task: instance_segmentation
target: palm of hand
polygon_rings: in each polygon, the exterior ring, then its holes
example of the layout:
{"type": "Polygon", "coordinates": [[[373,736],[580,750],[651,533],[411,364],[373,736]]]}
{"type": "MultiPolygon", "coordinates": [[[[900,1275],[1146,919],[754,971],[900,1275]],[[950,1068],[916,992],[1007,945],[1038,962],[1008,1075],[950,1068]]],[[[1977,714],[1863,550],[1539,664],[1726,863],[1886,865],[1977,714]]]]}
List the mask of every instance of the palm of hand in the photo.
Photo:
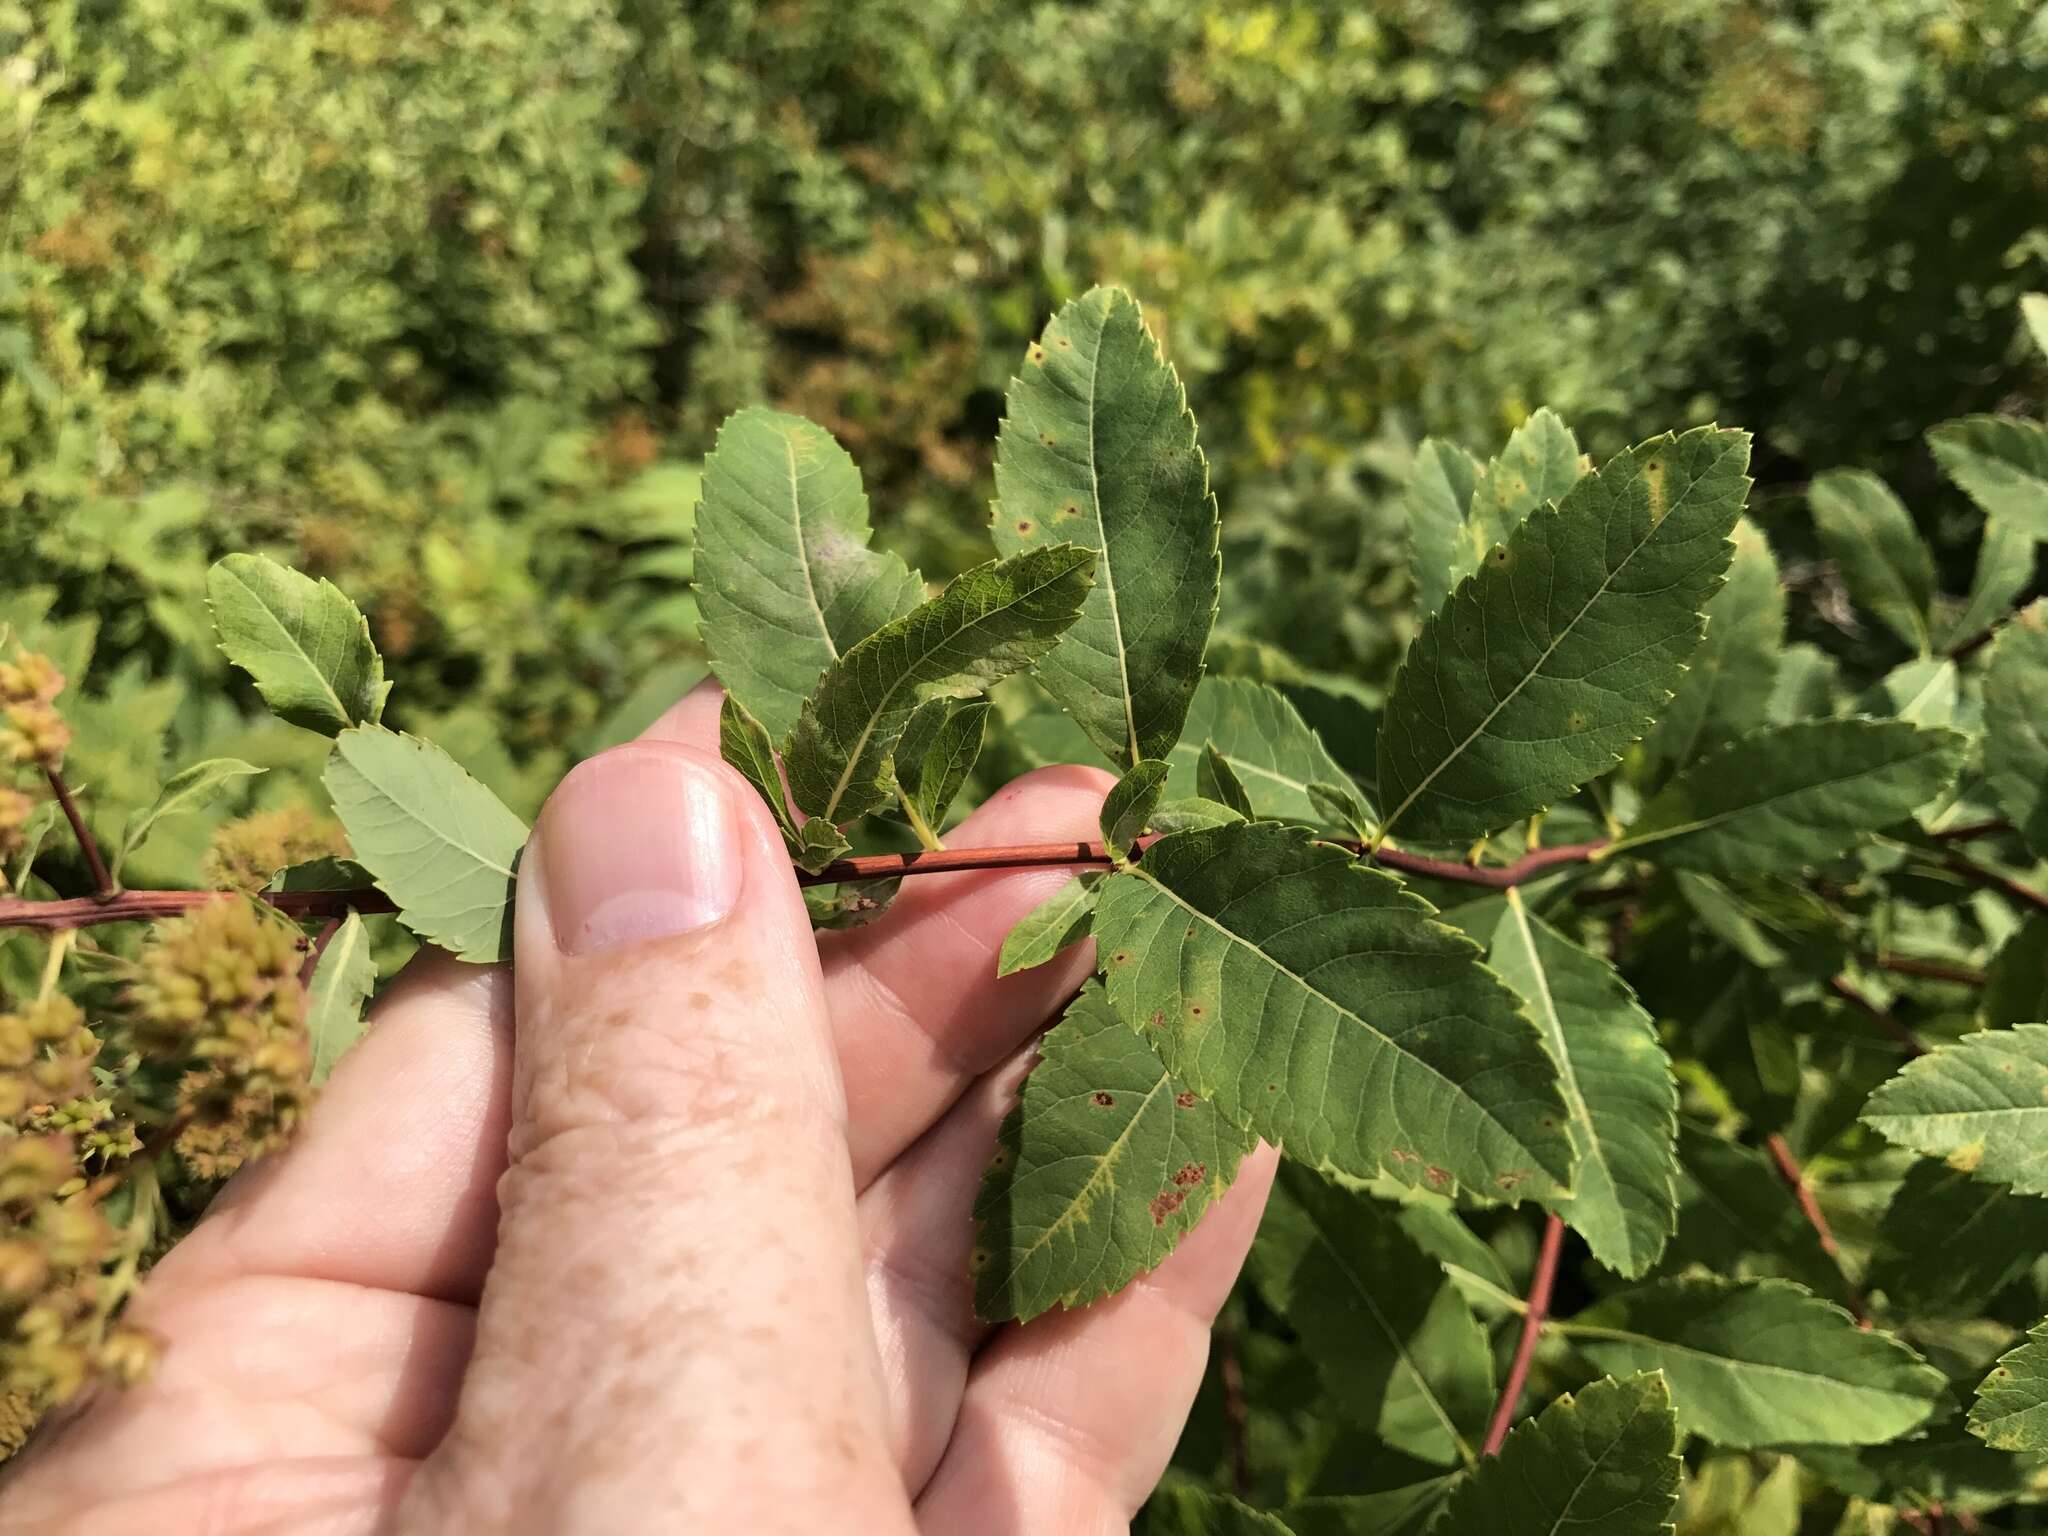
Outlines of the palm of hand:
{"type": "MultiPolygon", "coordinates": [[[[785,928],[634,951],[579,973],[576,1001],[528,998],[525,932],[518,1008],[509,973],[425,960],[392,992],[292,1150],[246,1175],[153,1275],[133,1314],[167,1344],[161,1373],[146,1387],[100,1399],[47,1435],[3,1485],[0,1532],[142,1524],[179,1532],[591,1529],[716,1517],[730,1530],[1088,1531],[1122,1529],[1162,1469],[1203,1369],[1209,1324],[1240,1267],[1272,1172],[1269,1152],[1247,1161],[1235,1191],[1160,1271],[1099,1306],[990,1331],[973,1319],[966,1273],[974,1190],[1035,1034],[1089,970],[1086,948],[998,983],[993,955],[1010,926],[1067,878],[1041,871],[924,878],[869,928],[820,936],[813,962],[785,928]],[[695,1010],[765,977],[818,1014],[830,1114],[803,1114],[758,1040],[688,1026],[695,1010]],[[566,1052],[532,1044],[557,1012],[605,998],[644,999],[566,1052]]],[[[960,846],[1091,835],[1107,776],[1057,768],[1028,776],[993,798],[955,834],[960,846]]],[[[651,740],[703,747],[715,740],[716,692],[703,690],[656,724],[651,740]]]]}

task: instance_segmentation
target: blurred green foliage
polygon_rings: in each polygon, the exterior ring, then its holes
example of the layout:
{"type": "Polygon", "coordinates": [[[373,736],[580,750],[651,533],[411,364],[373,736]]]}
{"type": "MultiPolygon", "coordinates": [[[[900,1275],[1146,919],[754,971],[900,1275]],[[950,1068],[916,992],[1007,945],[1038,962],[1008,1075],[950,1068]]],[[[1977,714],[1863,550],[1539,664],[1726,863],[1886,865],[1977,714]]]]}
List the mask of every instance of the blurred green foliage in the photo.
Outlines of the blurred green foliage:
{"type": "Polygon", "coordinates": [[[1406,638],[1398,497],[1413,437],[1426,430],[1483,442],[1550,402],[1599,456],[1655,426],[1716,418],[1757,429],[1767,480],[1850,462],[1888,473],[1938,536],[1943,508],[1915,436],[1927,421],[1997,405],[2027,381],[2012,305],[2048,259],[2048,18],[2023,0],[1299,0],[992,4],[987,0],[522,0],[0,0],[0,564],[57,615],[95,619],[100,673],[128,665],[136,687],[205,654],[201,571],[223,549],[268,548],[356,594],[401,682],[401,723],[431,732],[524,809],[569,759],[639,720],[694,670],[695,616],[686,593],[696,458],[728,409],[767,399],[827,425],[863,464],[885,538],[936,577],[979,549],[1001,386],[1050,307],[1099,280],[1138,291],[1187,384],[1225,507],[1227,590],[1221,666],[1286,682],[1305,670],[1377,689],[1406,638]]]}

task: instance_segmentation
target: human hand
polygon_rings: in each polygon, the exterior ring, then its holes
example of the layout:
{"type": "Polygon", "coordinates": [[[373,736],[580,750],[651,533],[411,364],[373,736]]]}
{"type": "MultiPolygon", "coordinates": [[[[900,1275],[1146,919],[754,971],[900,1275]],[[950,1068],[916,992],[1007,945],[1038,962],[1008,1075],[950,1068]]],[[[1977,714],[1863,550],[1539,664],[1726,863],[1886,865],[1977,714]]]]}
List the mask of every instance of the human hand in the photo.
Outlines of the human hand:
{"type": "MultiPolygon", "coordinates": [[[[101,1398],[48,1434],[0,1484],[0,1532],[140,1526],[167,1531],[332,1533],[676,1530],[1036,1533],[1122,1530],[1163,1469],[1203,1371],[1210,1323],[1242,1264],[1273,1172],[1270,1148],[1245,1161],[1233,1190],[1161,1269],[1100,1304],[990,1331],[973,1318],[967,1268],[973,1195],[1036,1034],[1091,969],[1090,945],[998,982],[994,955],[1009,927],[1068,878],[1058,869],[920,877],[869,927],[814,936],[767,809],[715,757],[718,693],[704,687],[634,743],[580,765],[550,799],[520,870],[515,973],[426,958],[401,979],[292,1147],[241,1177],[151,1276],[131,1314],[166,1344],[153,1382],[101,1398]]],[[[956,846],[1092,837],[1107,775],[1063,767],[1027,774],[958,828],[956,846]]]]}

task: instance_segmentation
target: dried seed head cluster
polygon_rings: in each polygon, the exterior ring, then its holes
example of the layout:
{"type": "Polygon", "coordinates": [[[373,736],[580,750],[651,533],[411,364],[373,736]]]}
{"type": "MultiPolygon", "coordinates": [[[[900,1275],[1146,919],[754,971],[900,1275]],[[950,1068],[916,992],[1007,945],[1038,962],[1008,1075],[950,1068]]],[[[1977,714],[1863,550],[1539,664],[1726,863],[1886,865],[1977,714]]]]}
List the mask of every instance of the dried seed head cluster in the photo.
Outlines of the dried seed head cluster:
{"type": "Polygon", "coordinates": [[[46,656],[18,649],[14,660],[0,663],[0,759],[19,765],[34,764],[47,769],[59,768],[70,743],[70,730],[53,704],[66,681],[46,656]]]}
{"type": "MultiPolygon", "coordinates": [[[[277,871],[319,858],[344,856],[349,852],[346,838],[338,822],[300,807],[259,812],[221,825],[202,865],[202,878],[210,887],[255,893],[263,888],[277,871]]],[[[0,827],[4,827],[4,810],[0,810],[0,827]]]]}
{"type": "MultiPolygon", "coordinates": [[[[309,1095],[311,1057],[305,1030],[306,997],[298,975],[301,958],[296,930],[250,901],[214,901],[185,917],[159,925],[141,959],[125,998],[129,1042],[145,1056],[188,1065],[178,1083],[175,1116],[202,1145],[209,1134],[231,1140],[234,1164],[267,1148],[291,1131],[309,1095]]],[[[211,1151],[225,1154],[230,1142],[216,1140],[211,1151]]]]}

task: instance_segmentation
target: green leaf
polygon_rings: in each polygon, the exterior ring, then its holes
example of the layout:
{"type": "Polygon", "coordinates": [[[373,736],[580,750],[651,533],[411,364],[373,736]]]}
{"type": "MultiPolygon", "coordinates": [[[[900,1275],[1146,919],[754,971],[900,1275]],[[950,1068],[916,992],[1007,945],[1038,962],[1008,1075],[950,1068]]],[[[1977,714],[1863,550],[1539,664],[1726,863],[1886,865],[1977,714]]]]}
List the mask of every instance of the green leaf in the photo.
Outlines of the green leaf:
{"type": "Polygon", "coordinates": [[[1276,1515],[1254,1509],[1229,1496],[1175,1483],[1157,1491],[1147,1505],[1146,1536],[1296,1536],[1291,1527],[1276,1515]]]}
{"type": "Polygon", "coordinates": [[[1365,1178],[1385,1170],[1408,1183],[1446,1190],[1455,1182],[1509,1201],[1553,1193],[1568,1184],[1572,1155],[1555,1065],[1511,992],[1483,965],[1478,945],[1434,919],[1434,909],[1391,877],[1294,827],[1264,822],[1179,833],[1153,843],[1133,871],[1109,876],[1099,894],[1096,931],[1112,1001],[1173,1071],[1233,1122],[1285,1147],[1294,1159],[1365,1178]]]}
{"type": "Polygon", "coordinates": [[[1981,1003],[1984,1024],[1993,1027],[2048,1019],[2048,913],[2032,912],[1999,949],[1990,966],[1981,1003]]]}
{"type": "Polygon", "coordinates": [[[1370,814],[1350,783],[1340,784],[1317,782],[1309,785],[1310,799],[1318,808],[1325,822],[1345,828],[1361,843],[1369,842],[1374,832],[1370,814]]]}
{"type": "Polygon", "coordinates": [[[1524,999],[1558,1065],[1578,1167],[1572,1194],[1551,1203],[1586,1240],[1596,1260],[1625,1277],[1638,1278],[1655,1262],[1676,1226],[1676,1089],[1670,1064],[1650,1018],[1613,967],[1531,916],[1517,891],[1509,891],[1505,914],[1492,937],[1488,962],[1524,999]]]}
{"type": "Polygon", "coordinates": [[[898,739],[916,706],[933,697],[969,697],[1039,658],[1076,616],[1089,587],[1094,555],[1073,545],[1055,545],[975,567],[952,581],[940,596],[887,625],[846,651],[826,672],[814,696],[805,701],[783,760],[796,805],[812,816],[840,825],[885,803],[891,797],[885,774],[898,739]]]}
{"type": "Polygon", "coordinates": [[[1781,652],[1785,620],[1785,600],[1776,562],[1763,535],[1745,518],[1736,523],[1733,555],[1725,585],[1707,602],[1705,635],[1643,746],[1653,774],[1681,767],[1705,751],[1764,723],[1781,652]]]}
{"type": "Polygon", "coordinates": [[[1163,759],[1145,759],[1129,769],[1108,792],[1100,816],[1100,829],[1109,853],[1120,863],[1129,859],[1134,842],[1145,832],[1150,819],[1164,792],[1169,766],[1163,759]]]}
{"type": "Polygon", "coordinates": [[[118,885],[122,868],[129,855],[143,845],[154,826],[164,818],[194,811],[213,799],[234,779],[263,774],[267,769],[232,758],[212,758],[186,768],[165,782],[151,806],[127,819],[113,863],[112,876],[118,885]]]}
{"type": "Polygon", "coordinates": [[[1297,1536],[1422,1536],[1450,1493],[1463,1481],[1463,1473],[1453,1473],[1400,1487],[1362,1494],[1306,1497],[1289,1502],[1281,1513],[1289,1530],[1297,1536]]]}
{"type": "Polygon", "coordinates": [[[1197,797],[1222,805],[1245,820],[1254,819],[1255,815],[1248,792],[1227,760],[1212,741],[1206,742],[1197,763],[1196,776],[1197,797]]]}
{"type": "Polygon", "coordinates": [[[743,776],[770,809],[792,855],[801,848],[801,835],[788,808],[768,731],[734,693],[724,695],[719,716],[721,758],[743,776]]]}
{"type": "Polygon", "coordinates": [[[1909,1063],[1871,1095],[1861,1119],[1889,1140],[1926,1156],[1945,1159],[1950,1167],[2028,1195],[2048,1195],[2048,1025],[2031,1023],[1970,1034],[1909,1063]]]}
{"type": "Polygon", "coordinates": [[[1014,925],[1004,940],[999,956],[997,978],[1047,963],[1059,953],[1084,939],[1092,930],[1097,888],[1102,878],[1100,871],[1078,874],[1014,925]]]}
{"type": "Polygon", "coordinates": [[[2036,564],[2036,537],[2017,524],[2001,519],[1988,519],[1984,522],[1971,588],[1960,611],[1954,615],[1941,641],[1944,646],[1953,649],[1977,638],[2005,618],[2020,595],[2031,585],[2036,564]]]}
{"type": "Polygon", "coordinates": [[[2048,294],[2030,292],[2021,296],[2020,302],[2023,319],[2037,351],[2048,356],[2048,294]]]}
{"type": "Polygon", "coordinates": [[[207,574],[208,599],[225,656],[251,676],[270,710],[288,722],[329,735],[378,721],[390,687],[363,615],[339,589],[260,556],[237,553],[218,561],[207,574]]]}
{"type": "Polygon", "coordinates": [[[1056,1305],[1077,1306],[1110,1294],[1163,1261],[1229,1183],[1256,1140],[1231,1126],[1166,1071],[1151,1050],[1111,1011],[1098,984],[1090,983],[1041,1042],[1039,1060],[1025,1081],[1018,1106],[1005,1121],[974,1210],[979,1229],[974,1258],[976,1311],[984,1320],[1028,1319],[1056,1305]]]}
{"type": "Polygon", "coordinates": [[[797,416],[758,408],[739,411],[725,421],[704,467],[703,493],[696,520],[695,589],[714,669],[726,688],[779,739],[796,725],[800,707],[829,666],[860,640],[917,605],[923,596],[922,580],[895,555],[871,550],[868,504],[854,463],[827,432],[797,416]]]}
{"type": "Polygon", "coordinates": [[[993,537],[998,551],[1011,555],[1070,540],[1100,553],[1096,580],[1072,629],[1037,667],[1039,680],[1119,769],[1166,755],[1180,737],[1220,594],[1219,519],[1181,384],[1147,329],[1136,301],[1119,289],[1097,288],[1060,308],[1012,381],[998,439],[993,537]]]}
{"type": "Polygon", "coordinates": [[[1875,1251],[1865,1278],[1868,1286],[1884,1293],[1892,1309],[1917,1316],[1949,1314],[1986,1307],[1991,1297],[2048,1248],[2048,1203],[2014,1194],[1938,1162],[1918,1159],[1880,1218],[1875,1251]]]}
{"type": "Polygon", "coordinates": [[[1702,633],[1701,607],[1717,590],[1733,550],[1729,540],[1747,491],[1748,437],[1739,432],[1700,429],[1630,448],[1575,485],[1555,507],[1536,510],[1424,626],[1397,675],[1378,736],[1379,794],[1389,809],[1382,832],[1401,827],[1410,838],[1447,839],[1490,832],[1543,807],[1614,763],[1623,747],[1643,734],[1677,682],[1702,633]]]}
{"type": "Polygon", "coordinates": [[[1496,547],[1505,544],[1532,512],[1565,496],[1584,473],[1577,439],[1559,416],[1546,407],[1539,409],[1512,433],[1503,451],[1478,476],[1471,499],[1462,559],[1452,586],[1471,574],[1496,547]]]}
{"type": "Polygon", "coordinates": [[[803,892],[808,914],[815,929],[846,930],[863,926],[885,913],[901,886],[900,877],[886,879],[849,881],[830,886],[808,886],[803,892]]]}
{"type": "Polygon", "coordinates": [[[1662,1375],[1651,1373],[1594,1382],[1549,1404],[1539,1416],[1514,1428],[1495,1457],[1488,1459],[1452,1496],[1441,1519],[1431,1529],[1435,1536],[1559,1536],[1568,1532],[1597,1532],[1601,1536],[1669,1536],[1682,1473],[1672,1395],[1662,1375]]]}
{"type": "Polygon", "coordinates": [[[331,936],[315,968],[308,991],[307,1029],[312,1055],[312,1080],[316,1085],[324,1081],[336,1063],[364,1032],[364,1010],[378,977],[367,928],[359,914],[350,912],[331,936]]]}
{"type": "Polygon", "coordinates": [[[1824,550],[1836,564],[1852,598],[1888,626],[1908,644],[1924,652],[1931,644],[1929,613],[1935,590],[1933,560],[1909,513],[1880,478],[1860,470],[1834,470],[1814,478],[1810,490],[1810,504],[1824,550]]]}
{"type": "Polygon", "coordinates": [[[1783,1178],[1761,1154],[1689,1124],[1681,1124],[1678,1229],[1659,1266],[1664,1273],[1679,1273],[1692,1264],[1731,1279],[1786,1277],[1845,1305],[1851,1297],[1838,1265],[1827,1254],[1783,1178]]]}
{"type": "Polygon", "coordinates": [[[935,698],[913,711],[893,754],[896,784],[918,821],[934,833],[942,828],[946,814],[980,756],[990,705],[985,699],[961,704],[935,698]]]}
{"type": "Polygon", "coordinates": [[[1898,823],[1946,789],[1958,771],[1967,739],[1952,731],[1916,727],[1908,722],[1844,719],[1800,722],[1755,731],[1693,765],[1658,793],[1608,852],[1638,854],[1665,866],[1728,875],[1792,872],[1827,861],[1851,849],[1862,837],[1898,823]]]}
{"type": "Polygon", "coordinates": [[[1156,831],[1162,834],[1178,831],[1199,830],[1240,822],[1246,819],[1237,810],[1197,795],[1162,801],[1153,814],[1152,823],[1156,831]]]}
{"type": "Polygon", "coordinates": [[[1357,1425],[1406,1454],[1434,1464],[1473,1463],[1493,1401],[1493,1369],[1486,1335],[1440,1265],[1414,1245],[1393,1216],[1364,1194],[1347,1190],[1291,1162],[1282,1165],[1248,1267],[1261,1294],[1293,1327],[1335,1402],[1357,1425]]]}
{"type": "Polygon", "coordinates": [[[2036,602],[2004,628],[1992,646],[1983,684],[1985,777],[1996,801],[2035,854],[2048,854],[2048,602],[2036,602]]]}
{"type": "Polygon", "coordinates": [[[2038,1456],[2048,1452],[2048,1320],[2031,1327],[2026,1342],[2000,1357],[1996,1365],[1980,1385],[1968,1415],[1968,1429],[1994,1448],[2038,1456]]]}
{"type": "Polygon", "coordinates": [[[1559,1326],[1599,1368],[1611,1372],[1662,1369],[1669,1379],[1681,1429],[1726,1447],[1747,1448],[1790,1442],[1837,1445],[1878,1443],[1905,1433],[1926,1420],[1944,1396],[1944,1379],[1909,1349],[1881,1331],[1860,1329],[1847,1312],[1786,1281],[1736,1281],[1699,1277],[1662,1280],[1610,1297],[1559,1326]]]}
{"type": "Polygon", "coordinates": [[[510,957],[510,922],[515,866],[528,833],[524,823],[437,746],[378,727],[359,727],[339,734],[323,778],[357,859],[398,906],[400,920],[415,933],[469,962],[490,963],[510,957]]]}
{"type": "Polygon", "coordinates": [[[1947,727],[1954,723],[1961,697],[1959,673],[1955,663],[1947,658],[1921,657],[1905,662],[1885,675],[1873,691],[1875,699],[1869,713],[1885,714],[1917,725],[1947,727]]]}
{"type": "Polygon", "coordinates": [[[1172,752],[1168,794],[1176,797],[1199,796],[1199,767],[1204,750],[1213,744],[1243,786],[1257,817],[1320,825],[1322,817],[1308,789],[1314,783],[1347,784],[1350,780],[1285,695],[1266,685],[1242,679],[1206,677],[1198,688],[1188,715],[1185,733],[1172,752]]]}
{"type": "Polygon", "coordinates": [[[1404,496],[1410,536],[1411,568],[1417,591],[1416,610],[1426,615],[1440,609],[1456,585],[1476,566],[1477,552],[1463,559],[1472,547],[1465,525],[1481,466],[1477,460],[1459,446],[1434,438],[1425,438],[1418,448],[1414,468],[1404,496]]]}
{"type": "Polygon", "coordinates": [[[1990,518],[2009,523],[2036,539],[2048,539],[2048,427],[2033,421],[1993,415],[1974,415],[1943,423],[1928,431],[1927,440],[1940,467],[1990,518]]]}

